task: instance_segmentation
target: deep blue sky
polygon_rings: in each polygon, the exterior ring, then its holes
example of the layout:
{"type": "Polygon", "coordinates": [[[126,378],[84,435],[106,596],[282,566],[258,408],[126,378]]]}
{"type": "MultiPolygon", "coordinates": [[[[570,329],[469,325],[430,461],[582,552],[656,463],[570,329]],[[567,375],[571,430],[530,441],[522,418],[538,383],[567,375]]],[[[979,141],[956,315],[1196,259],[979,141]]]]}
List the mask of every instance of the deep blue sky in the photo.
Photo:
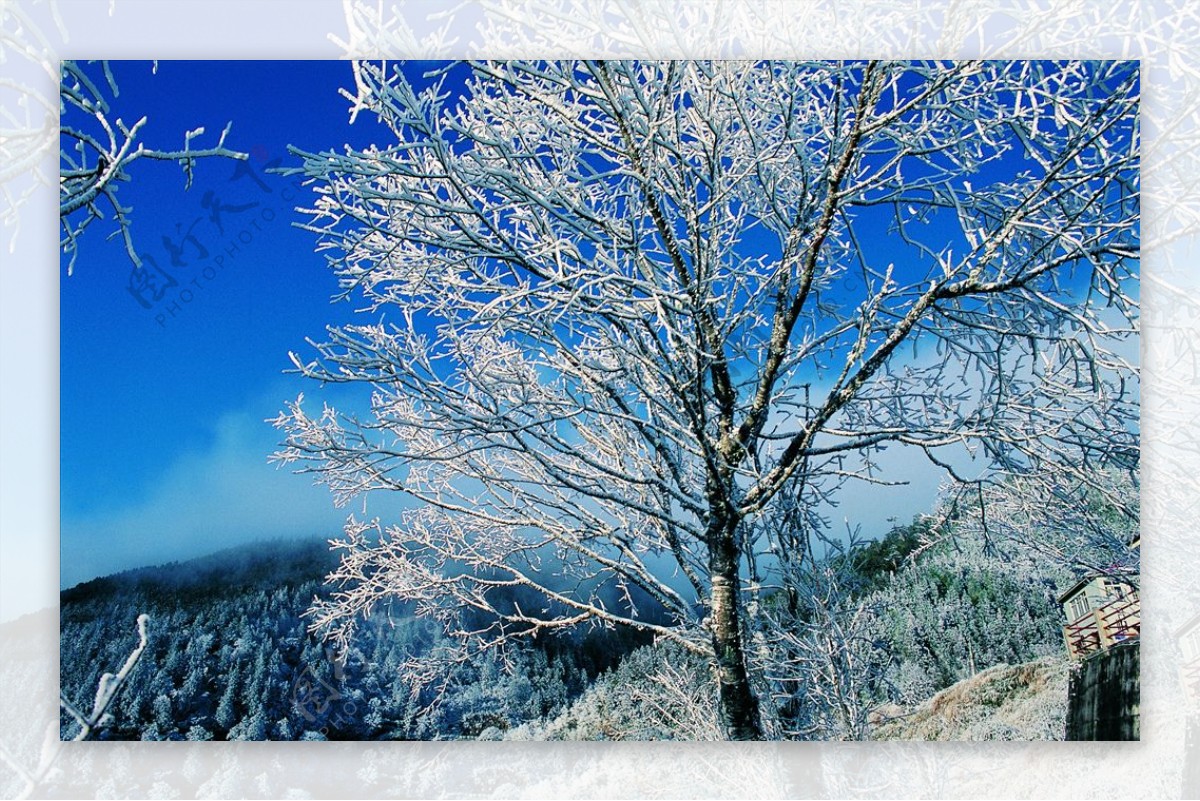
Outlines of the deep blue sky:
{"type": "Polygon", "coordinates": [[[237,174],[233,160],[199,161],[190,192],[177,165],[141,160],[130,168],[131,181],[121,186],[118,197],[132,209],[134,241],[149,265],[159,267],[158,288],[130,286],[132,266],[119,241],[104,239],[114,226],[97,221],[83,240],[73,274],[61,281],[61,486],[62,580],[65,585],[114,569],[204,552],[251,536],[331,534],[346,512],[333,509],[327,492],[266,463],[277,434],[265,421],[305,387],[300,378],[284,375],[289,349],[304,350],[306,337],[320,338],[325,325],[346,320],[353,313],[349,304],[329,305],[336,281],[314,250],[315,236],[291,225],[302,218],[291,209],[312,197],[288,179],[264,171],[269,162],[298,163],[285,148],[328,149],[349,142],[360,146],[380,132],[365,114],[352,127],[339,88],[353,86],[350,66],[343,62],[159,62],[156,74],[149,62],[113,62],[120,93],[111,110],[128,124],[147,116],[141,138],[150,148],[181,148],[184,130],[205,126],[193,146],[212,145],[228,121],[234,121],[227,145],[251,154],[252,174],[237,174]]]}

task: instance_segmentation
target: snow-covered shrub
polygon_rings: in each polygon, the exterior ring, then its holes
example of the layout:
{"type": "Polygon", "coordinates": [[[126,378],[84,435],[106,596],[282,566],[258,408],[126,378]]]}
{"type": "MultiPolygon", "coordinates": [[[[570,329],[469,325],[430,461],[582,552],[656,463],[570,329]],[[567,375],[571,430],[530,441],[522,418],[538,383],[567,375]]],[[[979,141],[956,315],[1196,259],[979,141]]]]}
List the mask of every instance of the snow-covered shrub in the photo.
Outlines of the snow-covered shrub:
{"type": "Polygon", "coordinates": [[[673,643],[664,642],[640,648],[628,655],[617,668],[600,676],[579,698],[560,714],[550,719],[520,727],[509,734],[508,739],[581,740],[718,740],[724,738],[718,720],[716,701],[717,686],[707,661],[673,643]]]}

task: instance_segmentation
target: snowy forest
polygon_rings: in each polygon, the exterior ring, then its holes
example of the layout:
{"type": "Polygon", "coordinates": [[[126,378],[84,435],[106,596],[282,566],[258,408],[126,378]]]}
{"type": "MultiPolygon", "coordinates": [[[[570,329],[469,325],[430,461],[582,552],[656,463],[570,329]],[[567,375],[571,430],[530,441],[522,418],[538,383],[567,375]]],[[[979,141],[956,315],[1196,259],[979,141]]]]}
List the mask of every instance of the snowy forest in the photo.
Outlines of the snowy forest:
{"type": "MultiPolygon", "coordinates": [[[[116,669],[137,644],[136,617],[149,614],[147,647],[95,736],[101,739],[182,740],[236,739],[321,740],[428,739],[675,740],[722,739],[710,666],[683,648],[625,628],[574,629],[527,640],[451,665],[432,683],[408,671],[415,659],[453,648],[447,633],[400,602],[379,609],[357,630],[350,652],[340,655],[310,630],[304,615],[314,600],[331,592],[323,582],[338,561],[324,542],[278,541],[93,580],[62,593],[61,686],[65,697],[89,702],[104,672],[116,669]]],[[[1055,597],[1075,576],[1097,564],[1136,583],[1137,557],[1125,545],[1137,528],[1136,505],[1122,510],[1095,503],[1089,508],[1057,508],[1053,525],[1038,531],[1038,547],[1029,546],[1028,529],[997,518],[989,541],[979,536],[978,519],[959,512],[948,515],[942,536],[932,539],[933,515],[894,528],[881,538],[834,551],[815,569],[805,595],[780,593],[766,601],[790,622],[764,657],[770,665],[769,699],[778,710],[778,736],[791,739],[888,739],[900,737],[993,740],[1063,740],[1068,662],[1062,636],[1063,615],[1055,597]],[[939,692],[998,665],[1037,667],[1048,688],[998,685],[968,704],[955,731],[914,734],[897,725],[939,692]],[[996,714],[1012,694],[1026,693],[1015,714],[996,714]]],[[[64,711],[61,736],[71,740],[79,725],[64,711]]]]}
{"type": "MultiPolygon", "coordinates": [[[[466,63],[351,63],[343,99],[370,134],[316,148],[293,146],[269,168],[301,189],[294,221],[338,285],[322,333],[297,332],[286,370],[306,388],[275,405],[273,464],[329,490],[334,505],[354,509],[330,546],[275,542],[87,581],[62,592],[62,737],[161,739],[1062,739],[1068,665],[1059,595],[1091,575],[1136,594],[1139,581],[1139,76],[1136,62],[877,62],[486,61],[466,63]],[[901,488],[933,470],[942,482],[938,500],[908,523],[866,532],[855,522],[877,490],[901,488]],[[903,727],[963,681],[975,681],[951,732],[903,727]],[[375,517],[381,495],[400,504],[375,517]]],[[[123,145],[64,128],[77,153],[64,168],[63,249],[73,271],[85,228],[110,224],[136,264],[135,228],[114,194],[131,161],[134,128],[123,145]]],[[[213,148],[156,153],[183,166],[190,185],[196,161],[241,158],[227,126],[213,148]]],[[[81,97],[88,78],[76,68],[63,79],[81,97]]]]}

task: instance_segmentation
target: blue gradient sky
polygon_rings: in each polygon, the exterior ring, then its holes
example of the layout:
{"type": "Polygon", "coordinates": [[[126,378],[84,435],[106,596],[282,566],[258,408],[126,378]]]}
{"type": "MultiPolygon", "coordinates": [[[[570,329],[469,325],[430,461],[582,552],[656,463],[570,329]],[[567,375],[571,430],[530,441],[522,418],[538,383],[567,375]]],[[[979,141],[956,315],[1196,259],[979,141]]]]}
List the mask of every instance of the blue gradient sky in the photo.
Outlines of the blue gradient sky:
{"type": "Polygon", "coordinates": [[[193,146],[212,145],[227,122],[234,121],[227,145],[249,153],[252,174],[237,172],[233,161],[213,159],[197,163],[194,186],[185,193],[183,172],[172,163],[136,162],[118,196],[132,211],[134,241],[147,264],[159,267],[159,290],[131,291],[131,264],[119,241],[104,239],[113,226],[98,221],[83,239],[74,274],[61,281],[61,579],[63,586],[118,569],[194,555],[253,538],[334,534],[347,511],[333,509],[328,492],[266,462],[278,438],[266,421],[306,386],[297,377],[284,375],[289,349],[303,349],[305,337],[320,337],[325,325],[344,321],[353,314],[349,304],[329,305],[336,281],[314,250],[314,236],[291,225],[302,218],[292,210],[312,196],[293,181],[264,171],[270,162],[296,163],[285,148],[325,149],[349,142],[360,146],[379,132],[364,114],[352,128],[339,88],[353,85],[349,64],[338,62],[161,62],[155,71],[149,62],[115,62],[112,66],[120,91],[112,112],[129,124],[145,114],[142,138],[151,148],[180,148],[185,130],[205,126],[193,146]]]}

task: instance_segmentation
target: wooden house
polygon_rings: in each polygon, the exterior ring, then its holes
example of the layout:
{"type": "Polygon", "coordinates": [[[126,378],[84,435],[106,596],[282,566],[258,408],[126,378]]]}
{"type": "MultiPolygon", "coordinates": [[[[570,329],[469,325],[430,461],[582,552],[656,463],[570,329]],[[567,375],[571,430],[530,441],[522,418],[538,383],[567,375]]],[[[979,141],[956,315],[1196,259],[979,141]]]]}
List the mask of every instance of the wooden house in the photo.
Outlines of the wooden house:
{"type": "Polygon", "coordinates": [[[1075,660],[1092,653],[1104,650],[1117,643],[1140,638],[1140,601],[1136,588],[1114,576],[1094,575],[1082,579],[1061,595],[1058,599],[1068,623],[1062,628],[1069,655],[1075,660]]]}

